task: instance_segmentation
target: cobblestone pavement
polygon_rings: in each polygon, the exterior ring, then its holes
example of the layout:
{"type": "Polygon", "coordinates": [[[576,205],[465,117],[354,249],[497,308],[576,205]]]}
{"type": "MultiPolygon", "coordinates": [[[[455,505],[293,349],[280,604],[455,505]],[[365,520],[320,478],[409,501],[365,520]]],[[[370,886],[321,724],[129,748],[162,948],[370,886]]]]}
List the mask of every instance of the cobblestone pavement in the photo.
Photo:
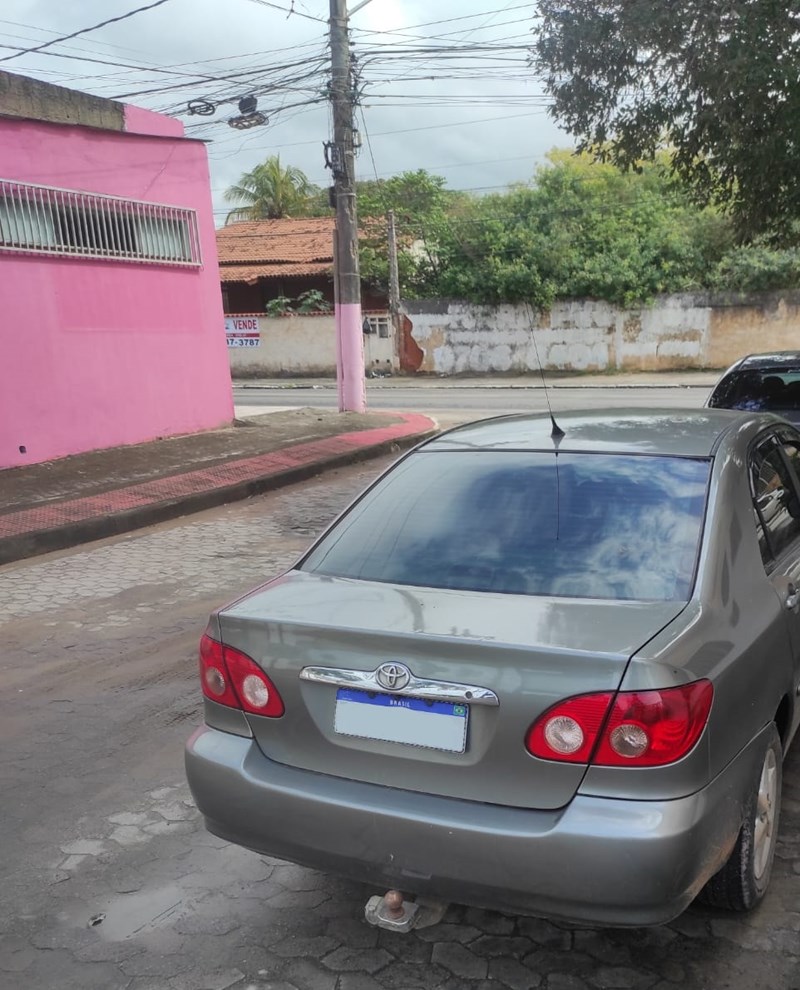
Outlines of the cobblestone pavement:
{"type": "Polygon", "coordinates": [[[98,544],[0,568],[0,781],[4,787],[0,811],[0,990],[406,990],[526,990],[721,988],[787,990],[800,987],[800,760],[797,754],[787,764],[784,812],[773,886],[764,906],[745,918],[694,908],[668,927],[644,930],[594,930],[452,906],[439,926],[402,936],[374,930],[362,922],[364,902],[374,890],[232,847],[204,832],[188,794],[182,768],[182,744],[201,716],[194,653],[208,610],[289,564],[311,538],[382,465],[374,461],[294,488],[98,544]]]}

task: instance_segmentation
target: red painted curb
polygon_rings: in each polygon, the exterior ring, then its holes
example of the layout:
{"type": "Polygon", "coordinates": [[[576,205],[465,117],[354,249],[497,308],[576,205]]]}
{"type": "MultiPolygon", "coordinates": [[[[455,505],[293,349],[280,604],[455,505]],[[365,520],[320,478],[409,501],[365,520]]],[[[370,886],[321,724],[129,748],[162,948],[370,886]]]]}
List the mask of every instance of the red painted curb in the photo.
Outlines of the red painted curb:
{"type": "Polygon", "coordinates": [[[300,480],[328,467],[338,467],[366,456],[383,454],[394,444],[409,446],[435,432],[435,422],[420,414],[399,413],[403,421],[388,426],[352,432],[297,445],[259,456],[233,460],[215,466],[157,479],[92,496],[58,502],[0,516],[0,563],[122,532],[175,516],[228,502],[300,480]]]}

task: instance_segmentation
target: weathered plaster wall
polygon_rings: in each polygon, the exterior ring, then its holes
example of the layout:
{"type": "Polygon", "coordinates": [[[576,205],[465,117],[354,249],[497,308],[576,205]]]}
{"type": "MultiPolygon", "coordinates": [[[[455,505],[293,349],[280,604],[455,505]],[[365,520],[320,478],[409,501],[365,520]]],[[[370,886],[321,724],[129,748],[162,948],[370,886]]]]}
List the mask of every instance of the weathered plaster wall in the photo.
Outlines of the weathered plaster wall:
{"type": "MultiPolygon", "coordinates": [[[[217,427],[233,418],[206,150],[203,143],[165,136],[159,120],[156,136],[0,116],[0,174],[5,178],[197,209],[203,261],[200,268],[3,252],[0,256],[0,349],[0,468],[31,463],[80,452],[217,427]]],[[[137,130],[147,127],[148,114],[132,114],[137,130]]]]}
{"type": "MultiPolygon", "coordinates": [[[[251,316],[248,325],[255,319],[260,330],[256,345],[228,347],[231,372],[234,377],[252,377],[291,374],[327,375],[335,374],[336,360],[335,321],[332,315],[294,315],[277,317],[251,316]]],[[[227,317],[226,329],[235,333],[236,321],[242,317],[227,317]]],[[[235,342],[236,338],[231,339],[229,332],[229,345],[235,342]]]]}
{"type": "MultiPolygon", "coordinates": [[[[332,376],[336,374],[336,341],[334,314],[318,315],[304,315],[296,314],[278,317],[255,315],[247,317],[240,314],[226,317],[226,329],[229,335],[229,354],[232,377],[252,377],[280,375],[309,375],[332,376]],[[257,343],[234,344],[236,340],[253,341],[255,337],[236,337],[237,326],[241,325],[243,334],[254,322],[258,327],[257,343]]],[[[390,371],[396,368],[392,339],[370,334],[363,337],[365,366],[367,372],[373,370],[390,371]]]]}
{"type": "Polygon", "coordinates": [[[756,351],[789,350],[800,349],[800,292],[763,294],[747,305],[738,304],[733,300],[726,304],[714,306],[711,311],[707,352],[708,365],[714,367],[728,365],[739,356],[756,351]]]}
{"type": "Polygon", "coordinates": [[[579,371],[625,370],[634,371],[727,366],[747,352],[800,348],[800,292],[748,297],[697,295],[662,296],[652,307],[626,310],[597,300],[560,301],[549,311],[536,312],[523,305],[483,307],[452,301],[430,300],[406,302],[405,307],[412,324],[412,335],[423,353],[419,371],[438,374],[523,373],[537,370],[540,362],[545,369],[579,371]]]}

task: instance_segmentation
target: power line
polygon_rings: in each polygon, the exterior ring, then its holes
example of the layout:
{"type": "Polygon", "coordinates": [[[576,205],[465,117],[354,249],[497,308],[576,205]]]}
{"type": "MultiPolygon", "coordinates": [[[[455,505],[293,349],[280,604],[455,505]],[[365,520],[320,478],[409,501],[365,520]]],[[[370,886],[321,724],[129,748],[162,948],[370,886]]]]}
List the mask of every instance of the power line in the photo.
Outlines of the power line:
{"type": "MultiPolygon", "coordinates": [[[[58,31],[21,22],[0,19],[0,24],[9,25],[13,27],[21,28],[52,36],[58,35],[58,31]]],[[[106,49],[113,49],[117,51],[128,52],[137,56],[142,54],[141,49],[135,49],[87,38],[87,43],[95,48],[106,49]]],[[[6,33],[6,37],[13,37],[28,41],[39,42],[41,38],[33,38],[20,35],[14,35],[6,33]]],[[[83,48],[69,44],[68,49],[76,51],[82,51],[92,54],[92,49],[83,48]]],[[[100,51],[93,54],[102,54],[109,55],[109,53],[100,51]]],[[[54,54],[48,51],[47,55],[54,54]]]]}
{"type": "MultiPolygon", "coordinates": [[[[399,51],[410,42],[416,42],[451,41],[462,35],[470,36],[477,30],[485,30],[485,26],[481,28],[464,28],[433,34],[409,34],[406,29],[396,29],[389,40],[399,51]]],[[[505,26],[530,23],[527,18],[516,18],[490,25],[492,30],[505,26]]],[[[388,33],[382,32],[370,31],[366,29],[353,29],[357,32],[360,31],[360,36],[354,39],[360,44],[370,41],[370,35],[388,33]]],[[[508,40],[512,37],[517,39],[521,36],[518,34],[504,39],[494,39],[498,40],[508,40]]]]}
{"type": "MultiPolygon", "coordinates": [[[[196,77],[198,84],[206,79],[214,81],[228,77],[208,76],[201,71],[178,71],[185,68],[208,66],[214,63],[256,57],[262,60],[264,56],[275,54],[285,54],[291,51],[319,46],[320,41],[312,41],[283,48],[244,53],[240,54],[164,65],[153,63],[137,64],[97,58],[89,54],[83,55],[46,51],[40,53],[46,56],[112,66],[120,69],[133,71],[163,73],[172,75],[196,77]]],[[[71,78],[88,79],[113,80],[116,76],[127,74],[123,72],[92,76],[77,74],[71,78]]],[[[18,46],[0,44],[0,48],[8,48],[23,53],[28,50],[18,46]]],[[[68,47],[79,52],[84,50],[73,46],[68,47]]],[[[259,61],[253,68],[261,66],[259,61]]]]}
{"type": "Polygon", "coordinates": [[[252,2],[275,9],[287,14],[287,18],[293,14],[319,23],[327,24],[327,20],[319,17],[296,10],[294,8],[293,0],[291,8],[288,9],[268,0],[250,0],[252,2]]]}
{"type": "MultiPolygon", "coordinates": [[[[254,65],[247,69],[222,75],[207,75],[200,72],[183,72],[174,69],[155,66],[127,66],[137,71],[163,73],[170,76],[190,76],[190,81],[165,85],[150,89],[114,94],[110,99],[123,99],[141,95],[163,93],[182,88],[194,88],[205,82],[229,83],[241,78],[243,82],[248,82],[253,78],[258,79],[279,71],[306,67],[314,60],[308,55],[302,59],[266,69],[262,66],[254,65]]],[[[44,54],[121,66],[125,63],[103,61],[82,56],[74,56],[48,52],[44,54]]],[[[117,73],[97,77],[107,86],[118,86],[122,84],[115,81],[117,73]]],[[[93,77],[76,76],[72,78],[91,78],[93,77]]],[[[319,55],[316,59],[322,59],[324,55],[319,55]]],[[[186,104],[180,103],[181,109],[186,104]]]]}
{"type": "MultiPolygon", "coordinates": [[[[41,55],[110,66],[137,71],[162,72],[173,75],[189,75],[202,77],[202,73],[177,72],[162,66],[146,64],[138,65],[105,59],[101,59],[88,55],[77,55],[60,52],[42,51],[41,55]]],[[[0,48],[12,49],[20,55],[36,49],[24,49],[18,46],[0,44],[0,48]]],[[[110,79],[115,74],[108,74],[95,77],[80,75],[75,75],[74,78],[91,78],[110,79]]]]}
{"type": "MultiPolygon", "coordinates": [[[[462,127],[477,124],[539,116],[542,111],[531,112],[481,118],[475,120],[455,121],[448,123],[393,130],[373,133],[371,137],[388,136],[431,130],[438,130],[448,127],[462,127]]],[[[251,146],[250,150],[258,151],[263,150],[272,150],[277,151],[287,148],[305,146],[320,143],[317,139],[275,145],[251,146]]],[[[235,156],[240,150],[221,156],[208,155],[213,160],[220,160],[235,156]]],[[[221,141],[216,144],[226,143],[221,141]]],[[[228,138],[232,140],[236,138],[228,138]]]]}
{"type": "Polygon", "coordinates": [[[368,149],[376,181],[379,180],[379,175],[377,169],[367,125],[366,117],[364,113],[363,107],[360,107],[361,118],[363,126],[368,149]]]}
{"type": "MultiPolygon", "coordinates": [[[[472,27],[464,32],[465,37],[461,39],[462,42],[488,26],[490,21],[512,6],[514,0],[508,0],[508,2],[502,11],[496,11],[490,14],[489,20],[478,26],[472,27]]],[[[409,68],[406,77],[410,76],[415,69],[409,68]]],[[[423,65],[430,65],[431,59],[426,59],[423,65]]],[[[401,75],[400,79],[405,78],[401,75]]]]}
{"type": "Polygon", "coordinates": [[[35,53],[56,44],[63,42],[106,26],[129,18],[137,14],[162,5],[169,0],[156,0],[151,4],[134,9],[126,13],[63,36],[58,37],[32,48],[25,49],[10,55],[0,58],[0,63],[18,58],[25,54],[35,53]]]}
{"type": "MultiPolygon", "coordinates": [[[[380,30],[355,29],[364,34],[401,34],[407,31],[422,27],[474,19],[479,17],[483,17],[495,11],[489,10],[473,14],[419,23],[396,29],[380,30]]],[[[507,11],[538,7],[537,3],[524,3],[511,7],[504,8],[501,12],[503,13],[507,11]]]]}
{"type": "MultiPolygon", "coordinates": [[[[238,80],[242,82],[250,82],[277,72],[306,67],[313,61],[309,56],[295,62],[268,68],[254,66],[244,70],[217,77],[206,77],[207,80],[226,83],[238,80]]],[[[166,86],[128,92],[114,95],[111,99],[124,99],[144,95],[158,94],[176,90],[197,87],[199,81],[194,81],[178,83],[172,83],[166,86]]],[[[290,78],[276,81],[270,88],[291,88],[292,84],[305,78],[318,78],[319,69],[315,66],[313,71],[304,73],[296,78],[290,78]]],[[[323,56],[319,56],[317,61],[321,60],[323,56]]],[[[217,102],[212,99],[208,102],[217,102]]]]}

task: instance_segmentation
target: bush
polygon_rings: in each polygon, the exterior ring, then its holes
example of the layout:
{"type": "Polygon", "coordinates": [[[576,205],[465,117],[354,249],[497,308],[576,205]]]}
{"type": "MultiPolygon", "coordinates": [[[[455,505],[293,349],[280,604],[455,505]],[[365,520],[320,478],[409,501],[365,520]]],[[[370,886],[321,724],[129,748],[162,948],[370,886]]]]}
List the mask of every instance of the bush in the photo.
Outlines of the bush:
{"type": "Polygon", "coordinates": [[[288,297],[280,296],[267,302],[265,306],[265,311],[267,316],[275,317],[285,315],[291,312],[291,308],[292,300],[288,297]]]}
{"type": "Polygon", "coordinates": [[[644,165],[640,172],[624,174],[612,166],[595,163],[586,157],[554,152],[548,166],[539,169],[531,185],[514,187],[505,193],[476,198],[441,230],[437,253],[441,263],[437,288],[440,295],[460,296],[478,304],[526,301],[537,307],[548,307],[557,298],[595,298],[622,305],[644,304],[660,293],[687,291],[702,287],[732,241],[733,233],[729,220],[711,209],[698,210],[659,163],[644,165]]]}
{"type": "Polygon", "coordinates": [[[297,297],[296,304],[296,311],[301,314],[330,312],[331,307],[320,290],[312,289],[302,293],[297,297]]]}
{"type": "Polygon", "coordinates": [[[718,290],[740,292],[759,292],[800,287],[800,249],[774,249],[757,243],[736,248],[728,252],[721,260],[711,275],[711,285],[718,290]]]}

